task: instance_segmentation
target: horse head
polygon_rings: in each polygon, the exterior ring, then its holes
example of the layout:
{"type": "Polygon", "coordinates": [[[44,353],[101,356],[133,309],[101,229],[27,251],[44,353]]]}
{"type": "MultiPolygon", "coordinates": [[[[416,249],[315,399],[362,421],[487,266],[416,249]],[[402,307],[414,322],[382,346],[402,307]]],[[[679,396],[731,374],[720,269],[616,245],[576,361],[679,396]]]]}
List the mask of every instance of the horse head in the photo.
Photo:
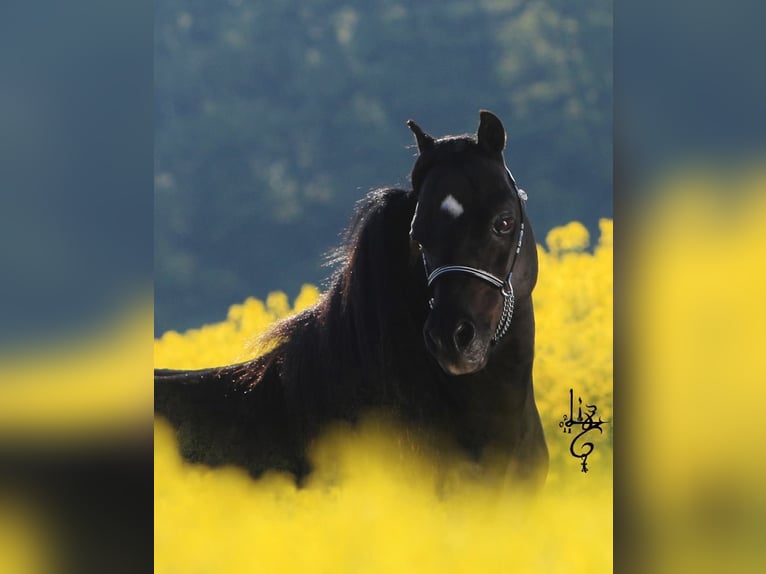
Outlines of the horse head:
{"type": "Polygon", "coordinates": [[[429,311],[423,330],[426,347],[447,374],[456,375],[475,373],[487,365],[494,348],[499,347],[511,324],[514,308],[528,301],[537,279],[537,256],[535,242],[525,211],[526,194],[516,184],[504,161],[506,132],[501,121],[491,112],[481,110],[479,127],[476,136],[432,138],[411,120],[407,124],[416,136],[418,155],[411,176],[417,202],[410,233],[413,248],[421,251],[424,271],[430,291],[429,311]]]}

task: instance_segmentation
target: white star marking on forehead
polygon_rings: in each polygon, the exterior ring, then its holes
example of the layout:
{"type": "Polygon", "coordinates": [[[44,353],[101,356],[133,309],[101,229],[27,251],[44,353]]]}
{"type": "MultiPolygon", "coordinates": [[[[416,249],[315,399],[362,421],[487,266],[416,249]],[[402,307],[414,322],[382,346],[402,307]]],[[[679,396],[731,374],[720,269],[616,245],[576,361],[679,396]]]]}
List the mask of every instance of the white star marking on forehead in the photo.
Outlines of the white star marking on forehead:
{"type": "Polygon", "coordinates": [[[454,218],[458,218],[464,211],[463,206],[450,194],[445,198],[441,204],[440,208],[450,214],[454,218]]]}

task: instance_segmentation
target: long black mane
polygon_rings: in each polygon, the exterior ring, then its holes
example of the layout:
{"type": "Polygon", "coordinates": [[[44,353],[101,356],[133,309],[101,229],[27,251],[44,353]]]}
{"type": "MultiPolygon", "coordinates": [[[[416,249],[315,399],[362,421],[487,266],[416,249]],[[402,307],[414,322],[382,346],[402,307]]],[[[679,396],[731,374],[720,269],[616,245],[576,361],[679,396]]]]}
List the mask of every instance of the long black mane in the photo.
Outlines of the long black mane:
{"type": "MultiPolygon", "coordinates": [[[[335,256],[336,267],[327,289],[316,305],[275,325],[266,336],[273,348],[256,359],[240,364],[196,371],[155,370],[155,412],[167,418],[177,430],[182,454],[189,460],[213,465],[236,464],[246,467],[254,476],[269,468],[288,469],[300,478],[310,471],[305,451],[325,423],[336,419],[353,421],[368,408],[383,408],[421,426],[454,435],[457,442],[478,454],[492,440],[493,428],[483,428],[463,416],[473,400],[464,393],[484,393],[488,402],[497,402],[492,393],[508,382],[497,383],[489,373],[466,377],[448,377],[425,349],[422,331],[428,311],[428,293],[422,261],[408,234],[418,200],[414,190],[389,188],[373,191],[357,204],[353,220],[335,256]]],[[[441,139],[430,154],[421,154],[412,172],[414,185],[431,166],[472,152],[477,144],[472,136],[441,139]]],[[[529,400],[525,392],[513,408],[519,409],[529,400]]],[[[531,394],[531,355],[529,359],[529,385],[531,394]]],[[[524,329],[523,316],[517,329],[524,329]]]]}

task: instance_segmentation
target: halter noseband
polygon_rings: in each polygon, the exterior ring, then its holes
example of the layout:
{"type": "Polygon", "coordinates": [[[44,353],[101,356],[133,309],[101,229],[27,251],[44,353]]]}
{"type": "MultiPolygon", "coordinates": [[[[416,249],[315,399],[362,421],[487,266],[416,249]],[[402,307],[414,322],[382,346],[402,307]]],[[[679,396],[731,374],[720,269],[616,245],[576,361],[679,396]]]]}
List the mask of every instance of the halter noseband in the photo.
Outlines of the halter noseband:
{"type": "MultiPolygon", "coordinates": [[[[525,211],[526,192],[519,188],[509,168],[504,166],[518,199],[520,208],[520,227],[518,240],[513,257],[508,275],[505,281],[486,271],[468,266],[460,265],[448,265],[442,266],[430,272],[424,252],[422,254],[424,267],[427,277],[427,286],[430,288],[434,281],[443,275],[450,273],[465,273],[489,283],[494,287],[500,289],[503,297],[503,313],[491,341],[494,345],[506,334],[511,324],[514,308],[514,294],[512,284],[512,278],[515,264],[523,244],[525,211]]],[[[433,299],[429,299],[429,306],[433,309],[433,299]]]]}

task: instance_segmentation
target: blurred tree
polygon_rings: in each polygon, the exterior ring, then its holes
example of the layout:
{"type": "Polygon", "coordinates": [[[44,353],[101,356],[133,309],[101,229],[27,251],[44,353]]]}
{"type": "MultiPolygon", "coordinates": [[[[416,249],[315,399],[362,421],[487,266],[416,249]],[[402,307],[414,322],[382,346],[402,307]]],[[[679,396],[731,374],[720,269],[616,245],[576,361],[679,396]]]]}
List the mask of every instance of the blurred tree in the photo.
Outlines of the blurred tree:
{"type": "Polygon", "coordinates": [[[595,0],[573,3],[562,0],[432,0],[415,3],[375,0],[359,5],[338,0],[264,2],[164,0],[156,4],[155,127],[155,241],[156,329],[183,328],[221,318],[230,302],[282,288],[294,296],[302,282],[320,280],[327,272],[321,268],[322,254],[333,247],[357,200],[370,188],[385,185],[405,185],[414,154],[405,121],[412,116],[434,135],[474,130],[480,108],[492,109],[504,119],[509,132],[507,159],[520,183],[530,192],[530,213],[539,232],[577,218],[595,232],[599,217],[611,217],[611,3],[595,0]]]}

